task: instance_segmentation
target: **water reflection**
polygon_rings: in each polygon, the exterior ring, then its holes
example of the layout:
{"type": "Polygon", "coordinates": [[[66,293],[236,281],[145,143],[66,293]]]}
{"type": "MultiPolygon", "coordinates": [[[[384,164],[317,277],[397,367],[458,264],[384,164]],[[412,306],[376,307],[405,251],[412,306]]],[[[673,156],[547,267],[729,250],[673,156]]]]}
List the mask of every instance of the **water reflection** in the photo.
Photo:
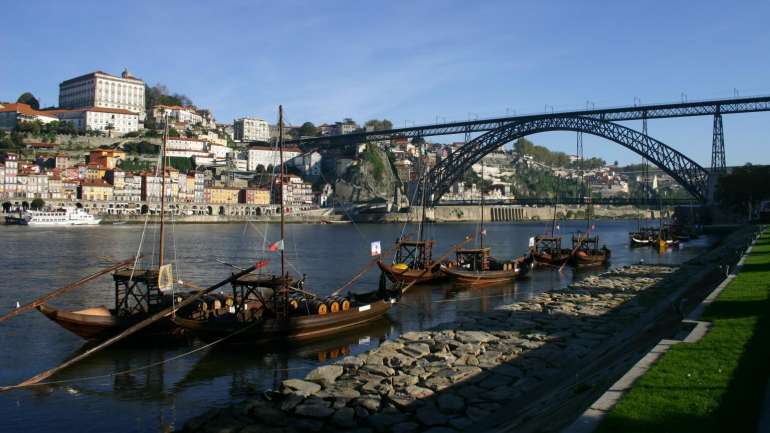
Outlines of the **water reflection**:
{"type": "MultiPolygon", "coordinates": [[[[110,348],[54,377],[58,380],[77,379],[70,383],[0,394],[0,414],[8,431],[19,430],[33,422],[38,429],[64,431],[148,431],[168,429],[209,408],[274,387],[288,377],[303,377],[311,368],[347,355],[364,352],[403,332],[424,329],[461,318],[465,312],[484,311],[566,285],[587,275],[605,271],[601,268],[575,272],[570,267],[533,271],[526,279],[498,286],[460,291],[447,282],[413,287],[389,313],[387,319],[330,339],[297,346],[275,345],[267,347],[244,344],[219,345],[187,354],[203,347],[196,341],[145,347],[122,346],[110,348]]],[[[0,294],[0,314],[13,307],[16,300],[26,301],[101,267],[102,257],[129,258],[135,250],[141,227],[121,226],[52,230],[32,230],[1,228],[5,247],[0,250],[0,264],[8,274],[0,294]]],[[[369,241],[382,240],[384,249],[402,231],[399,225],[299,225],[289,227],[286,246],[293,250],[291,268],[309,276],[308,286],[322,294],[333,292],[368,262],[369,241]]],[[[215,256],[240,265],[257,256],[264,235],[251,226],[232,225],[176,226],[172,251],[177,257],[180,277],[204,285],[215,282],[231,271],[213,261],[215,256]]],[[[0,385],[16,383],[63,361],[82,345],[82,341],[63,330],[35,311],[1,324],[0,385]]],[[[650,248],[628,248],[627,235],[636,222],[597,221],[602,239],[613,251],[611,267],[638,262],[674,264],[697,255],[708,247],[710,239],[703,238],[663,252],[650,248]]],[[[544,223],[488,225],[486,242],[498,257],[515,257],[525,251],[529,236],[544,231],[544,223]]],[[[55,305],[72,309],[112,302],[111,281],[101,279],[56,301],[55,305]]],[[[429,232],[437,241],[438,254],[476,229],[472,224],[431,225],[429,232]]],[[[377,285],[377,275],[372,272],[355,285],[358,292],[377,285]]],[[[569,233],[582,223],[562,223],[563,233],[569,233]]],[[[270,225],[267,239],[277,228],[270,225]]]]}

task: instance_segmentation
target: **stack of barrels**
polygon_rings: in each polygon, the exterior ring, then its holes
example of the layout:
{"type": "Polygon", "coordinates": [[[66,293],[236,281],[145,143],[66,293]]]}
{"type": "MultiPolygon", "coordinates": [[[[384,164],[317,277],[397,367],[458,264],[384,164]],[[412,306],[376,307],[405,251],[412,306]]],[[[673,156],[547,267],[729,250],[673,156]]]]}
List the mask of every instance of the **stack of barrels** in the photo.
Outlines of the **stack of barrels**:
{"type": "Polygon", "coordinates": [[[331,296],[324,298],[314,298],[298,293],[290,295],[289,304],[291,311],[298,315],[323,315],[337,313],[341,311],[348,311],[351,306],[351,302],[347,297],[339,296],[331,296]]]}

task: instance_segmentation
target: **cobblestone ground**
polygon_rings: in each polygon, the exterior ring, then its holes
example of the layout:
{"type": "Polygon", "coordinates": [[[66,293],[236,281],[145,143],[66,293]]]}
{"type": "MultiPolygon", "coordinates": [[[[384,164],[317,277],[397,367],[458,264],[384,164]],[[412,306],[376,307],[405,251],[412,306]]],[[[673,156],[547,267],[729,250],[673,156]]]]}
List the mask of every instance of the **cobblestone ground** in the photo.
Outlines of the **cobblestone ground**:
{"type": "Polygon", "coordinates": [[[364,354],[345,358],[337,363],[316,368],[303,379],[284,380],[280,389],[224,409],[212,410],[189,421],[184,431],[217,432],[249,432],[344,431],[408,433],[428,431],[435,433],[466,430],[566,367],[588,359],[596,348],[618,334],[640,317],[645,308],[638,295],[653,287],[666,289],[664,279],[678,268],[650,265],[633,265],[618,268],[601,275],[588,277],[564,289],[540,294],[534,298],[505,306],[490,312],[467,315],[457,322],[445,324],[433,330],[407,333],[364,354]]]}

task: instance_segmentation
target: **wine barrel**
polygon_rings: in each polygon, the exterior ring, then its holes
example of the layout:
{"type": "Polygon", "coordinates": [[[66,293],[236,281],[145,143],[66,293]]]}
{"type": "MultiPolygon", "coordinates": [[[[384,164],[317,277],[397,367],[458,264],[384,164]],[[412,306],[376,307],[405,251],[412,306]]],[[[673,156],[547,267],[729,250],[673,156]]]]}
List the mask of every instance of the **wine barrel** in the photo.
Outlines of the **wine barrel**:
{"type": "Polygon", "coordinates": [[[303,299],[300,305],[299,310],[302,314],[320,315],[324,315],[328,314],[329,310],[328,306],[320,300],[316,299],[303,299]]]}
{"type": "Polygon", "coordinates": [[[324,302],[328,305],[330,313],[335,313],[339,312],[341,307],[340,303],[337,299],[333,298],[327,298],[324,302]]]}
{"type": "Polygon", "coordinates": [[[296,311],[298,310],[300,305],[301,297],[296,294],[291,294],[289,300],[289,307],[291,311],[296,311]]]}
{"type": "Polygon", "coordinates": [[[340,303],[341,305],[341,309],[342,311],[346,311],[350,310],[351,306],[351,303],[349,299],[347,298],[343,298],[340,303]]]}

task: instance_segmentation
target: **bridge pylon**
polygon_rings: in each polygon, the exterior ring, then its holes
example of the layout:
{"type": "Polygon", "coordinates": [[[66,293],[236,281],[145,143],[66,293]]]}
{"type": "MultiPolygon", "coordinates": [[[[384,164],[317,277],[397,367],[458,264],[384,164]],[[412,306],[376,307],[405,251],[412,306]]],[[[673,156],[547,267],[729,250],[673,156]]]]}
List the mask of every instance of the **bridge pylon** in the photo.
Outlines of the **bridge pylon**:
{"type": "Polygon", "coordinates": [[[721,173],[725,171],[726,167],[725,157],[724,136],[722,116],[718,110],[714,116],[713,135],[712,148],[711,169],[712,173],[721,173]]]}
{"type": "Polygon", "coordinates": [[[717,184],[719,178],[726,170],[723,124],[721,110],[718,105],[714,115],[711,166],[709,174],[707,200],[708,203],[713,203],[717,184]]]}

